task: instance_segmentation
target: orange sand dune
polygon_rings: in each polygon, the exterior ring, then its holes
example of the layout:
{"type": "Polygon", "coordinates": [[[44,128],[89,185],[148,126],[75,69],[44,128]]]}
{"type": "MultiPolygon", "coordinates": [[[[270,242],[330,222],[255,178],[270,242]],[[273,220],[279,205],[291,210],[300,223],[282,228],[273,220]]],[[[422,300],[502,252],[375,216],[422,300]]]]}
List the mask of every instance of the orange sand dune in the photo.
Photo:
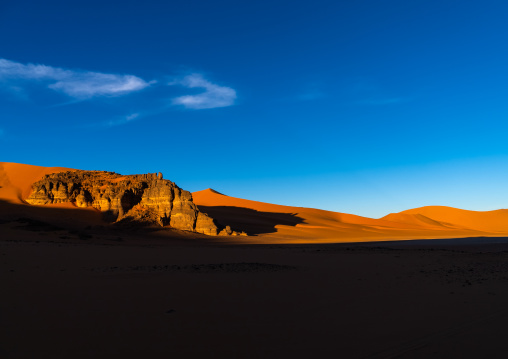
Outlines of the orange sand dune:
{"type": "Polygon", "coordinates": [[[23,200],[27,198],[31,191],[31,184],[41,179],[44,175],[59,172],[73,170],[68,168],[60,167],[46,167],[23,164],[4,162],[0,162],[0,198],[13,203],[23,203],[23,200]]]}
{"type": "MultiPolygon", "coordinates": [[[[499,235],[499,233],[508,234],[508,220],[503,231],[501,226],[491,228],[487,225],[481,226],[467,226],[467,220],[453,223],[454,217],[446,218],[446,216],[435,218],[419,214],[412,215],[400,214],[393,214],[381,219],[373,219],[354,215],[309,208],[293,207],[265,203],[230,197],[210,189],[192,193],[194,201],[202,211],[208,213],[222,223],[227,223],[239,230],[244,230],[248,233],[257,235],[262,242],[271,242],[281,240],[296,243],[319,242],[365,241],[428,238],[444,238],[499,235]],[[256,232],[257,227],[265,230],[256,232]]],[[[492,223],[499,223],[493,219],[492,223]]]]}
{"type": "Polygon", "coordinates": [[[406,210],[399,213],[386,215],[383,219],[405,223],[413,223],[420,221],[424,218],[437,224],[453,228],[467,229],[497,233],[504,233],[508,232],[508,210],[504,209],[489,211],[475,211],[459,209],[451,207],[439,206],[428,206],[424,207],[406,210]]]}
{"type": "Polygon", "coordinates": [[[25,217],[66,227],[75,227],[79,228],[91,225],[98,225],[103,224],[102,218],[99,212],[92,208],[77,208],[73,203],[64,203],[41,206],[30,206],[23,201],[30,195],[32,189],[31,185],[35,182],[41,179],[44,175],[54,173],[65,171],[74,171],[74,169],[59,167],[46,167],[4,162],[0,162],[0,215],[4,216],[19,217],[25,217]]]}

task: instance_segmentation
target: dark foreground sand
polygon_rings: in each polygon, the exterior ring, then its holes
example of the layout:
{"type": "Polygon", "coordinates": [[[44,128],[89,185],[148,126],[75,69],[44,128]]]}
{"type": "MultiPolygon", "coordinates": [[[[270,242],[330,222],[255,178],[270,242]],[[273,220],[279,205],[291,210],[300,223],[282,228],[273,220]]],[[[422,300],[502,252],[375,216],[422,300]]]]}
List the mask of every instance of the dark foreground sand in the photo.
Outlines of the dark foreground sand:
{"type": "Polygon", "coordinates": [[[366,358],[506,358],[508,354],[507,330],[508,320],[508,247],[504,239],[488,245],[481,238],[473,245],[464,245],[462,241],[395,243],[300,245],[229,245],[200,240],[155,240],[148,235],[86,236],[60,232],[31,223],[1,223],[0,256],[0,357],[5,358],[366,358]]]}

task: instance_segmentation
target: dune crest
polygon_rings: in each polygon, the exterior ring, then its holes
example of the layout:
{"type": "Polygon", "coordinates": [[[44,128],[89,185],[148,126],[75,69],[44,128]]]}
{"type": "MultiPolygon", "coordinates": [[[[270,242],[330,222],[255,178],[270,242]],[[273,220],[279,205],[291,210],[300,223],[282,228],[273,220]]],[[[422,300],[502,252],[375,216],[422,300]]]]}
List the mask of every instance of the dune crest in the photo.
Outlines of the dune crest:
{"type": "Polygon", "coordinates": [[[217,191],[211,188],[209,188],[205,190],[204,191],[215,194],[224,195],[224,194],[217,191]]]}

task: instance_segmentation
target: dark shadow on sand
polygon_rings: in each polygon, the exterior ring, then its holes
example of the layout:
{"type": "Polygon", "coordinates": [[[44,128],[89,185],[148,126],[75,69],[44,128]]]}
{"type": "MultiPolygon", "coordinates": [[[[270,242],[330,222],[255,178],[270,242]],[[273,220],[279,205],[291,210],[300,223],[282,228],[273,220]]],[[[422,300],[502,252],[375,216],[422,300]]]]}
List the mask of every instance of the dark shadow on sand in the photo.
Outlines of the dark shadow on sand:
{"type": "Polygon", "coordinates": [[[24,204],[11,203],[4,200],[0,200],[0,225],[5,224],[16,230],[27,231],[41,234],[42,233],[53,234],[58,238],[66,239],[75,237],[84,240],[90,239],[96,236],[105,234],[109,235],[138,232],[145,233],[160,231],[159,227],[151,226],[141,223],[132,223],[128,220],[120,223],[111,223],[108,221],[104,221],[104,214],[97,210],[64,208],[58,208],[47,206],[35,206],[24,204]]]}
{"type": "Polygon", "coordinates": [[[275,233],[277,225],[295,226],[298,224],[304,223],[304,219],[294,214],[288,213],[268,212],[264,212],[242,207],[226,206],[206,206],[198,205],[200,211],[205,213],[216,220],[217,223],[224,226],[229,224],[234,231],[245,232],[249,235],[255,235],[269,233],[275,233]]]}

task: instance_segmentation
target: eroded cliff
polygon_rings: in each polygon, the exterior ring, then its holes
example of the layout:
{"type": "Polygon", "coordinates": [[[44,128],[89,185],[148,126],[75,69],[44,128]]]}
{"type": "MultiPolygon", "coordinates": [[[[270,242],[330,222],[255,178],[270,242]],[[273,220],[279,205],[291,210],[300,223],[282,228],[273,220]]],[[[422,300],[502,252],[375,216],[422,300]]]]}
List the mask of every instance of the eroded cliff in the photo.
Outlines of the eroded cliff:
{"type": "Polygon", "coordinates": [[[85,171],[77,170],[57,173],[46,175],[40,180],[32,185],[32,192],[26,200],[28,204],[37,205],[70,202],[79,207],[86,207],[91,206],[103,212],[106,219],[111,222],[132,221],[136,222],[155,223],[163,226],[210,235],[239,235],[228,226],[222,227],[206,214],[200,212],[193,202],[191,193],[180,188],[171,181],[163,179],[162,174],[122,175],[113,172],[95,171],[85,171]]]}

